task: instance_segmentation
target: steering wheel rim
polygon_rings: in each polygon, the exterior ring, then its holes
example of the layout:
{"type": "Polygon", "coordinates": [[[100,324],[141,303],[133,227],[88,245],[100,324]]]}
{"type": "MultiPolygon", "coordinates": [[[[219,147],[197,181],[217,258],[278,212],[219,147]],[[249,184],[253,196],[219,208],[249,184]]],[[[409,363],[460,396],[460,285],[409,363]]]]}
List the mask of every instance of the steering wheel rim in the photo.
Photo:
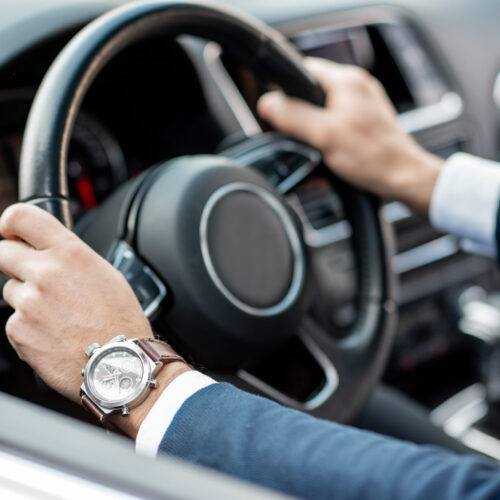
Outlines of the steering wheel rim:
{"type": "MultiPolygon", "coordinates": [[[[44,79],[31,109],[23,141],[20,168],[19,199],[41,205],[71,228],[66,171],[66,158],[71,131],[82,100],[94,79],[109,60],[122,50],[152,31],[161,30],[175,36],[182,34],[198,36],[215,41],[265,78],[279,84],[287,93],[319,105],[324,104],[324,94],[320,86],[307,73],[303,67],[301,57],[281,35],[257,20],[224,7],[194,2],[162,1],[157,0],[130,4],[114,10],[92,22],[79,33],[59,55],[44,79]]],[[[362,217],[365,225],[372,224],[362,236],[368,240],[360,243],[361,252],[377,254],[378,269],[372,264],[361,271],[367,284],[362,309],[363,318],[354,327],[354,334],[336,344],[314,324],[308,332],[324,351],[330,351],[337,364],[352,363],[360,373],[364,370],[368,376],[354,377],[348,387],[340,387],[326,405],[305,410],[324,417],[348,422],[364,402],[381,373],[390,349],[395,307],[393,302],[386,228],[382,220],[378,201],[348,186],[342,187],[360,201],[358,217],[362,217]],[[377,338],[367,348],[367,336],[377,338]],[[342,353],[344,360],[337,358],[342,353]]],[[[236,377],[224,377],[244,386],[236,377]]],[[[364,266],[369,261],[365,255],[364,266]]]]}

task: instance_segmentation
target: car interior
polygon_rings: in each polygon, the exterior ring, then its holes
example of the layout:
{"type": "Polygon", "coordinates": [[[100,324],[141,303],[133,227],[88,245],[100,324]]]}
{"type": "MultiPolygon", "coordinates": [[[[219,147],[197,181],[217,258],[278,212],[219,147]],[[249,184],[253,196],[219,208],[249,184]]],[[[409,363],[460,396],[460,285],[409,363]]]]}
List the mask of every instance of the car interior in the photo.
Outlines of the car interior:
{"type": "MultiPolygon", "coordinates": [[[[376,199],[340,181],[323,165],[319,153],[308,145],[273,131],[255,112],[259,97],[276,87],[321,106],[324,94],[301,66],[299,54],[360,66],[381,81],[397,111],[400,125],[428,150],[445,159],[458,151],[499,160],[500,64],[497,23],[500,7],[493,2],[410,0],[288,0],[225,0],[215,22],[207,13],[213,6],[204,2],[191,8],[172,2],[128,2],[124,0],[6,0],[0,4],[0,211],[18,200],[34,202],[60,218],[126,276],[155,330],[201,371],[310,414],[418,443],[436,444],[460,453],[477,453],[500,461],[500,374],[495,367],[500,337],[500,278],[494,258],[454,235],[440,233],[398,201],[376,199]],[[98,18],[117,6],[122,15],[98,18]],[[144,19],[148,29],[133,29],[138,18],[144,19]],[[249,202],[231,205],[239,197],[249,202]]],[[[17,356],[4,335],[0,339],[0,392],[31,404],[49,421],[41,407],[57,412],[65,429],[80,432],[79,421],[98,427],[90,414],[51,391],[17,356]]],[[[0,301],[0,319],[4,325],[13,310],[0,301]]]]}

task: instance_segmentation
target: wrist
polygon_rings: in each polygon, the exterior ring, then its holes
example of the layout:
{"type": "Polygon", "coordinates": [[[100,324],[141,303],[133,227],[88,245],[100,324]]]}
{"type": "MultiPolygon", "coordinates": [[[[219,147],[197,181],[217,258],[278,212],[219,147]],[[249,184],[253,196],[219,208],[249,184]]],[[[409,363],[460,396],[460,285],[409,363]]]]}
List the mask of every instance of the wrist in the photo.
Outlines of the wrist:
{"type": "Polygon", "coordinates": [[[394,187],[392,198],[402,202],[409,206],[413,211],[422,215],[428,216],[429,212],[432,195],[441,169],[444,164],[444,160],[426,151],[414,142],[413,144],[406,144],[404,149],[399,156],[395,170],[393,185],[394,187]]]}
{"type": "Polygon", "coordinates": [[[110,422],[112,423],[127,435],[135,439],[142,423],[162,393],[168,386],[174,380],[179,376],[184,373],[192,369],[184,362],[179,361],[165,365],[160,372],[156,375],[157,384],[156,388],[152,389],[146,399],[139,405],[130,410],[130,414],[124,418],[121,414],[116,414],[110,417],[110,422]]]}

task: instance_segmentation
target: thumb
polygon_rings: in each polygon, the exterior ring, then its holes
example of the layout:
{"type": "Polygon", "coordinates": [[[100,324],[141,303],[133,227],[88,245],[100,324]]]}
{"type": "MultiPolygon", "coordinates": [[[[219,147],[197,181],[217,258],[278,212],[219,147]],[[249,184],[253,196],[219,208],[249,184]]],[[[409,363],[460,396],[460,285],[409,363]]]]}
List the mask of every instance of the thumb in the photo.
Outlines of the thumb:
{"type": "Polygon", "coordinates": [[[323,109],[298,99],[289,97],[279,91],[274,91],[266,94],[261,97],[258,103],[257,109],[261,117],[267,121],[277,130],[291,135],[321,150],[326,149],[333,138],[331,113],[323,109]]]}

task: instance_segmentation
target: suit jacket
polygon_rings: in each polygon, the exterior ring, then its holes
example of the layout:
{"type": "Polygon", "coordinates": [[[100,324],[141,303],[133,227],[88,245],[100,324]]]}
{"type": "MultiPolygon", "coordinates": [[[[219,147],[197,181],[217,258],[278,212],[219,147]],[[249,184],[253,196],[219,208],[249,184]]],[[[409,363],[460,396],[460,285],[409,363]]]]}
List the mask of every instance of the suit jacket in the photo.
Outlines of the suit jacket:
{"type": "Polygon", "coordinates": [[[403,500],[487,499],[500,498],[500,469],[493,463],[473,457],[456,456],[443,450],[428,446],[419,446],[315,418],[297,411],[286,408],[266,399],[243,392],[228,384],[215,384],[199,391],[184,403],[167,430],[159,450],[305,499],[399,499],[403,500]]]}
{"type": "MultiPolygon", "coordinates": [[[[318,420],[302,413],[282,407],[268,400],[248,394],[226,384],[216,384],[199,391],[184,403],[167,430],[160,446],[161,451],[306,499],[356,499],[435,500],[458,499],[463,500],[500,499],[500,470],[496,464],[475,457],[457,456],[438,448],[416,445],[330,422],[318,420]]],[[[500,207],[498,207],[495,240],[500,250],[500,207]]]]}

